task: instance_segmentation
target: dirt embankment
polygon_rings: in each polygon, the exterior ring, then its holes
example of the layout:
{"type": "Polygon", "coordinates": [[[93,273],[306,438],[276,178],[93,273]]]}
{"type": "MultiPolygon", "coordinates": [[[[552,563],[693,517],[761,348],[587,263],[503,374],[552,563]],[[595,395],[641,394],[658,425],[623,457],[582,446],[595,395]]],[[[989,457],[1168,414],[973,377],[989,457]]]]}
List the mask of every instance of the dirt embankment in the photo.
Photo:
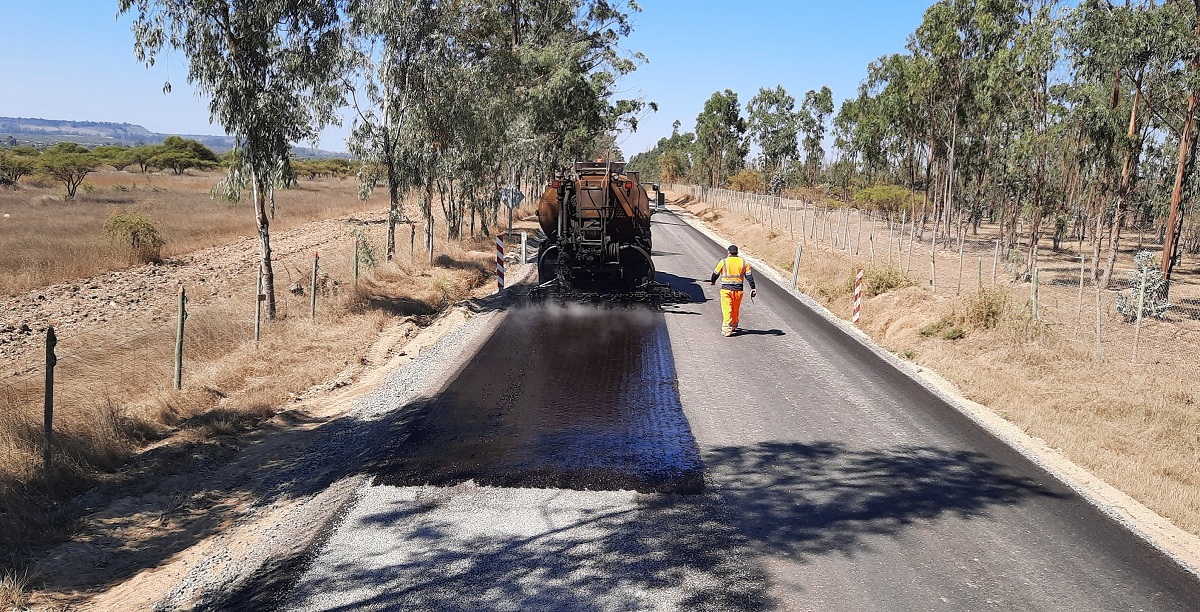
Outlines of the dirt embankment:
{"type": "Polygon", "coordinates": [[[362,268],[359,287],[353,286],[354,230],[359,230],[382,260],[384,209],[302,224],[272,235],[280,319],[264,325],[262,343],[251,342],[258,241],[249,237],[172,257],[160,264],[140,266],[36,289],[0,299],[0,373],[12,392],[0,396],[10,418],[0,418],[0,434],[21,442],[0,456],[0,507],[13,511],[1,523],[21,551],[0,561],[8,565],[0,585],[0,608],[29,605],[49,609],[78,605],[96,592],[152,571],[238,522],[279,468],[308,446],[360,396],[469,315],[475,301],[494,292],[494,246],[489,239],[437,240],[437,266],[401,247],[394,263],[362,268]],[[62,444],[80,446],[79,456],[60,456],[51,480],[40,476],[39,449],[41,360],[46,326],[54,325],[59,336],[56,423],[62,444]],[[183,391],[170,390],[169,355],[173,346],[178,289],[182,285],[189,291],[183,391]],[[309,321],[309,280],[314,252],[321,253],[317,318],[309,321]],[[88,493],[67,502],[67,497],[84,488],[88,493]]]}

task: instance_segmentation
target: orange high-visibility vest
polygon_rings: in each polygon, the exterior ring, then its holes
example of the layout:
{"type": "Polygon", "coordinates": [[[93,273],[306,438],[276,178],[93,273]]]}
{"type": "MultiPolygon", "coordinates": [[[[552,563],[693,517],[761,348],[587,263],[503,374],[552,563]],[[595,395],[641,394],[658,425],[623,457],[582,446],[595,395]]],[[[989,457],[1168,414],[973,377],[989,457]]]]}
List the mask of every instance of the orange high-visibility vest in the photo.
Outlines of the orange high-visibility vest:
{"type": "Polygon", "coordinates": [[[731,256],[722,260],[718,263],[714,272],[720,275],[720,279],[723,289],[729,289],[738,291],[742,291],[746,276],[751,272],[751,268],[742,258],[735,256],[731,256]]]}

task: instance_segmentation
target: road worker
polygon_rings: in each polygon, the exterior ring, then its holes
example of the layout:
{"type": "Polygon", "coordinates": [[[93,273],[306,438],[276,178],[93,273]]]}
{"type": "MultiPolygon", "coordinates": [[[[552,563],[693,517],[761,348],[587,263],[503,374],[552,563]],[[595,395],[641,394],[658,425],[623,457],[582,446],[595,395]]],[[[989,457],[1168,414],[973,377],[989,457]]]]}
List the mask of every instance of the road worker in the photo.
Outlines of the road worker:
{"type": "Polygon", "coordinates": [[[743,259],[738,256],[738,246],[730,245],[727,250],[729,256],[718,262],[710,280],[710,285],[714,285],[719,277],[721,281],[721,304],[723,317],[722,332],[725,337],[732,336],[738,329],[740,305],[743,297],[744,283],[748,282],[751,289],[750,294],[752,298],[756,295],[755,283],[750,265],[743,259]]]}

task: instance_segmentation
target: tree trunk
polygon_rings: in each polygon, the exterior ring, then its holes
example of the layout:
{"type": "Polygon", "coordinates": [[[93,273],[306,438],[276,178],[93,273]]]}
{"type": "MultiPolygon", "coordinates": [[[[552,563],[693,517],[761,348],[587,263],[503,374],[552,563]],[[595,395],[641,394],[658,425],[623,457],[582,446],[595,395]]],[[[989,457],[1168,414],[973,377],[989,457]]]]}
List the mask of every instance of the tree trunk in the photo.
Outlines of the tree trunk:
{"type": "Polygon", "coordinates": [[[275,320],[277,312],[273,273],[272,256],[269,235],[269,221],[266,197],[267,185],[258,174],[252,171],[251,178],[256,216],[257,231],[259,236],[260,256],[260,268],[262,272],[263,288],[266,296],[265,315],[268,320],[275,320]]]}
{"type": "MultiPolygon", "coordinates": [[[[1131,189],[1134,173],[1141,152],[1140,141],[1136,146],[1131,142],[1123,166],[1121,182],[1117,193],[1116,208],[1109,240],[1109,253],[1105,269],[1099,282],[1102,288],[1110,288],[1112,274],[1119,251],[1121,230],[1124,223],[1127,211],[1127,202],[1131,189]]],[[[1138,111],[1141,97],[1140,74],[1137,80],[1139,86],[1135,91],[1128,133],[1128,138],[1132,141],[1138,132],[1138,111]]]]}
{"type": "MultiPolygon", "coordinates": [[[[1179,235],[1182,226],[1181,207],[1183,189],[1188,167],[1193,156],[1194,142],[1194,118],[1197,108],[1197,92],[1192,90],[1188,99],[1187,113],[1180,141],[1176,174],[1171,197],[1169,218],[1165,230],[1161,268],[1165,282],[1162,288],[1162,299],[1166,300],[1169,294],[1171,277],[1177,256],[1179,235]]],[[[1200,71],[1200,49],[1194,49],[1189,67],[1191,76],[1195,78],[1200,71]]],[[[1195,12],[1197,23],[1196,37],[1200,41],[1200,0],[1194,0],[1195,12]]]]}

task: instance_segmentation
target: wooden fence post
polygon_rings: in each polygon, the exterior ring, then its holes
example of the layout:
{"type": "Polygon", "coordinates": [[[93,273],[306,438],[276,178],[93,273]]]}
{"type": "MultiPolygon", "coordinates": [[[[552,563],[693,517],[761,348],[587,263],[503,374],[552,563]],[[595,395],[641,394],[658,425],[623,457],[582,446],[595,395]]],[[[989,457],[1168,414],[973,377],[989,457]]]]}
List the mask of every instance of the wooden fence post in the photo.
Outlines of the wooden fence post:
{"type": "Polygon", "coordinates": [[[992,284],[994,287],[997,283],[998,260],[1000,248],[1000,241],[998,238],[995,242],[995,247],[993,261],[992,280],[992,284]]]}
{"type": "Polygon", "coordinates": [[[360,245],[360,239],[356,234],[354,243],[353,268],[354,287],[357,291],[358,286],[360,267],[359,257],[360,245]]]}
{"type": "Polygon", "coordinates": [[[962,288],[963,273],[964,247],[964,241],[960,240],[959,257],[959,263],[958,286],[956,291],[956,295],[960,295],[962,288]]]}
{"type": "Polygon", "coordinates": [[[314,252],[314,257],[312,270],[311,283],[310,312],[310,319],[315,320],[317,297],[317,280],[319,260],[319,252],[314,252]]]}
{"type": "Polygon", "coordinates": [[[1135,336],[1131,363],[1136,364],[1140,339],[1140,332],[1142,324],[1145,299],[1145,282],[1144,278],[1139,284],[1138,292],[1137,311],[1135,327],[1135,336]]]}
{"type": "Polygon", "coordinates": [[[260,340],[261,324],[261,315],[262,305],[266,298],[266,296],[263,291],[263,272],[261,262],[258,269],[256,289],[255,304],[254,341],[256,346],[260,340]]]}
{"type": "Polygon", "coordinates": [[[798,287],[798,280],[799,266],[801,259],[803,247],[803,242],[798,242],[793,269],[792,286],[794,289],[798,287]]]}
{"type": "Polygon", "coordinates": [[[184,333],[184,325],[187,317],[186,306],[187,301],[185,287],[181,284],[179,288],[178,299],[177,329],[174,366],[174,390],[180,390],[182,385],[182,368],[184,333]]]}
{"type": "Polygon", "coordinates": [[[57,360],[54,350],[57,343],[56,335],[53,326],[47,327],[46,340],[45,372],[44,415],[44,446],[43,451],[44,469],[48,472],[51,466],[53,433],[53,402],[54,370],[57,360]]]}
{"type": "Polygon", "coordinates": [[[1039,297],[1038,293],[1039,287],[1039,269],[1036,263],[1035,263],[1032,269],[1031,288],[1031,295],[1033,316],[1035,321],[1040,321],[1039,310],[1039,297]]]}

